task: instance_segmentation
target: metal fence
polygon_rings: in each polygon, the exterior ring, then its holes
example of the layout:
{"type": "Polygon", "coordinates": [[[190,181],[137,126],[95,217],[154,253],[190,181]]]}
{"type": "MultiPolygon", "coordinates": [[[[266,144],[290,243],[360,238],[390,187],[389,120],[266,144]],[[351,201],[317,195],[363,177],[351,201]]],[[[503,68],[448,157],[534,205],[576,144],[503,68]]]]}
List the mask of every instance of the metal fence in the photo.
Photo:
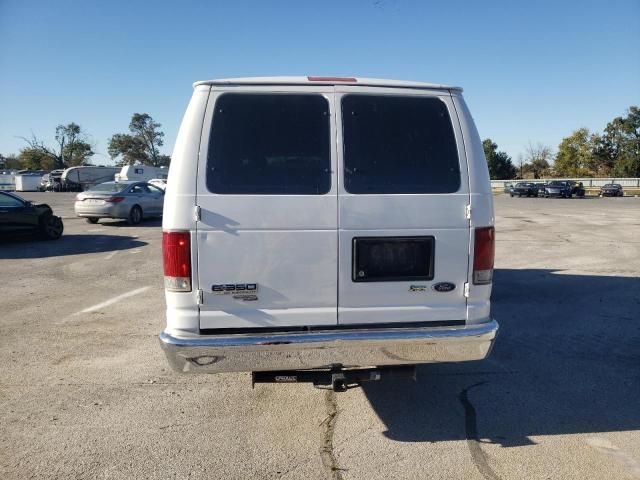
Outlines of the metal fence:
{"type": "Polygon", "coordinates": [[[607,178],[548,178],[534,179],[512,180],[491,180],[491,186],[496,189],[500,188],[504,188],[505,184],[514,184],[518,182],[530,182],[541,183],[556,180],[572,180],[578,182],[582,182],[585,187],[599,187],[606,184],[615,183],[622,185],[624,187],[633,187],[640,188],[640,178],[620,178],[611,177],[607,178]]]}

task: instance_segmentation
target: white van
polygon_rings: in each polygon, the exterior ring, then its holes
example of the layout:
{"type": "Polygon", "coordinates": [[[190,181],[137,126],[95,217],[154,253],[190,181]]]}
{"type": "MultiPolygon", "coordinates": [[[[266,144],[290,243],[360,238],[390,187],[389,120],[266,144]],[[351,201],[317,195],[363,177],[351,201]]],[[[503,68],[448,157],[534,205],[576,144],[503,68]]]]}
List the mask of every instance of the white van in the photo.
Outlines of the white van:
{"type": "MultiPolygon", "coordinates": [[[[459,87],[363,78],[277,77],[232,79],[197,82],[176,141],[165,198],[163,225],[163,252],[168,325],[159,338],[171,365],[180,372],[275,371],[326,370],[478,360],[488,356],[499,326],[489,313],[494,251],[494,220],[491,187],[481,142],[459,87]]],[[[295,375],[282,375],[279,381],[293,381],[295,375]]]]}

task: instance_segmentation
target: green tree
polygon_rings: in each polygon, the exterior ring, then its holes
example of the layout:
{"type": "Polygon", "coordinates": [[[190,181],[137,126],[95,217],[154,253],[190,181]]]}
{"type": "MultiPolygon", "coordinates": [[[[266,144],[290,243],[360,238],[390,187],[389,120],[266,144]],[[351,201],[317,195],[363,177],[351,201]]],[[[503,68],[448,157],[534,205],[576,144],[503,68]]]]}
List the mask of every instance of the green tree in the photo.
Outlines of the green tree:
{"type": "Polygon", "coordinates": [[[41,149],[28,147],[21,150],[18,158],[22,169],[39,170],[52,170],[55,165],[55,159],[49,154],[41,149]]]}
{"type": "Polygon", "coordinates": [[[578,177],[589,176],[593,175],[594,159],[591,136],[587,128],[580,128],[562,140],[559,145],[554,167],[556,172],[559,176],[578,177]]]}
{"type": "Polygon", "coordinates": [[[129,164],[131,165],[136,163],[155,166],[161,166],[166,162],[170,161],[170,157],[160,154],[159,148],[163,146],[163,141],[164,133],[160,130],[161,124],[154,121],[150,115],[145,113],[141,114],[134,112],[129,127],[130,134],[114,134],[109,141],[108,152],[112,159],[116,160],[116,164],[120,166],[129,164]]]}
{"type": "Polygon", "coordinates": [[[483,142],[483,147],[491,179],[513,179],[516,175],[516,170],[511,159],[505,152],[497,151],[498,145],[490,139],[485,139],[483,142]]]}
{"type": "Polygon", "coordinates": [[[613,172],[615,159],[612,155],[612,150],[608,140],[603,135],[597,134],[593,134],[590,139],[592,152],[591,161],[592,165],[591,169],[595,176],[602,177],[610,176],[613,172]]]}
{"type": "Polygon", "coordinates": [[[632,106],[628,109],[626,117],[617,117],[610,122],[606,127],[599,145],[600,151],[606,158],[610,160],[613,166],[613,175],[621,177],[640,177],[640,109],[636,106],[632,106]]]}
{"type": "Polygon", "coordinates": [[[87,142],[86,137],[82,131],[80,126],[72,122],[66,125],[59,125],[56,129],[56,133],[55,137],[59,147],[58,152],[59,152],[60,164],[64,167],[76,166],[88,164],[90,159],[94,154],[92,145],[87,142]]]}
{"type": "Polygon", "coordinates": [[[10,154],[5,156],[0,155],[0,168],[9,170],[20,169],[21,165],[19,160],[17,156],[13,154],[10,154]]]}
{"type": "Polygon", "coordinates": [[[88,136],[82,131],[81,127],[73,122],[66,125],[57,125],[55,135],[57,147],[50,147],[34,135],[29,139],[23,138],[28,145],[25,150],[33,151],[38,150],[44,155],[48,155],[52,160],[53,164],[53,168],[66,168],[70,166],[83,165],[88,164],[90,159],[94,154],[93,148],[88,140],[88,136]]]}

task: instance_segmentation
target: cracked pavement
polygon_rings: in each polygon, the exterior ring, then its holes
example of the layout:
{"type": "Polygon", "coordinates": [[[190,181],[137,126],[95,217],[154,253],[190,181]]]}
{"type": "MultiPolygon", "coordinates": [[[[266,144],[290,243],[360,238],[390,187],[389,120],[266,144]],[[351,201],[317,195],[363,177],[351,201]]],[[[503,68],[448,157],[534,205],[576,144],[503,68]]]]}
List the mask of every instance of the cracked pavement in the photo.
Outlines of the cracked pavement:
{"type": "Polygon", "coordinates": [[[420,366],[417,381],[393,380],[372,383],[338,394],[301,385],[258,385],[251,390],[250,375],[180,376],[169,369],[156,338],[164,323],[159,221],[152,221],[133,228],[117,222],[89,225],[73,217],[73,194],[26,194],[26,199],[49,202],[65,222],[65,235],[60,243],[32,242],[0,244],[0,279],[3,285],[0,318],[0,478],[94,479],[163,478],[358,479],[546,479],[640,479],[640,198],[552,200],[496,197],[497,256],[492,312],[502,326],[491,358],[479,363],[420,366]],[[91,308],[138,288],[141,292],[99,308],[91,308]]]}

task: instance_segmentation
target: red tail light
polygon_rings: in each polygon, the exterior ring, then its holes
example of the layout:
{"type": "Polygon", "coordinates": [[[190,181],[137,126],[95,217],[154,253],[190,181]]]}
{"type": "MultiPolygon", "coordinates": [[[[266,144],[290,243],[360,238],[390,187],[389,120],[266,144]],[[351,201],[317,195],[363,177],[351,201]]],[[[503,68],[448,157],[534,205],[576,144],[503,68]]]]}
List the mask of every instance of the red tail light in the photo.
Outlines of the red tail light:
{"type": "Polygon", "coordinates": [[[105,202],[110,203],[118,203],[124,200],[126,198],[124,197],[120,197],[116,196],[114,197],[110,197],[104,200],[105,202]]]}
{"type": "Polygon", "coordinates": [[[163,239],[162,243],[163,249],[164,281],[166,290],[185,292],[191,291],[191,265],[190,242],[190,232],[163,232],[163,239]]]}
{"type": "Polygon", "coordinates": [[[488,284],[492,282],[493,269],[494,265],[495,247],[495,232],[494,227],[475,228],[474,256],[473,283],[477,285],[488,284]]]}

